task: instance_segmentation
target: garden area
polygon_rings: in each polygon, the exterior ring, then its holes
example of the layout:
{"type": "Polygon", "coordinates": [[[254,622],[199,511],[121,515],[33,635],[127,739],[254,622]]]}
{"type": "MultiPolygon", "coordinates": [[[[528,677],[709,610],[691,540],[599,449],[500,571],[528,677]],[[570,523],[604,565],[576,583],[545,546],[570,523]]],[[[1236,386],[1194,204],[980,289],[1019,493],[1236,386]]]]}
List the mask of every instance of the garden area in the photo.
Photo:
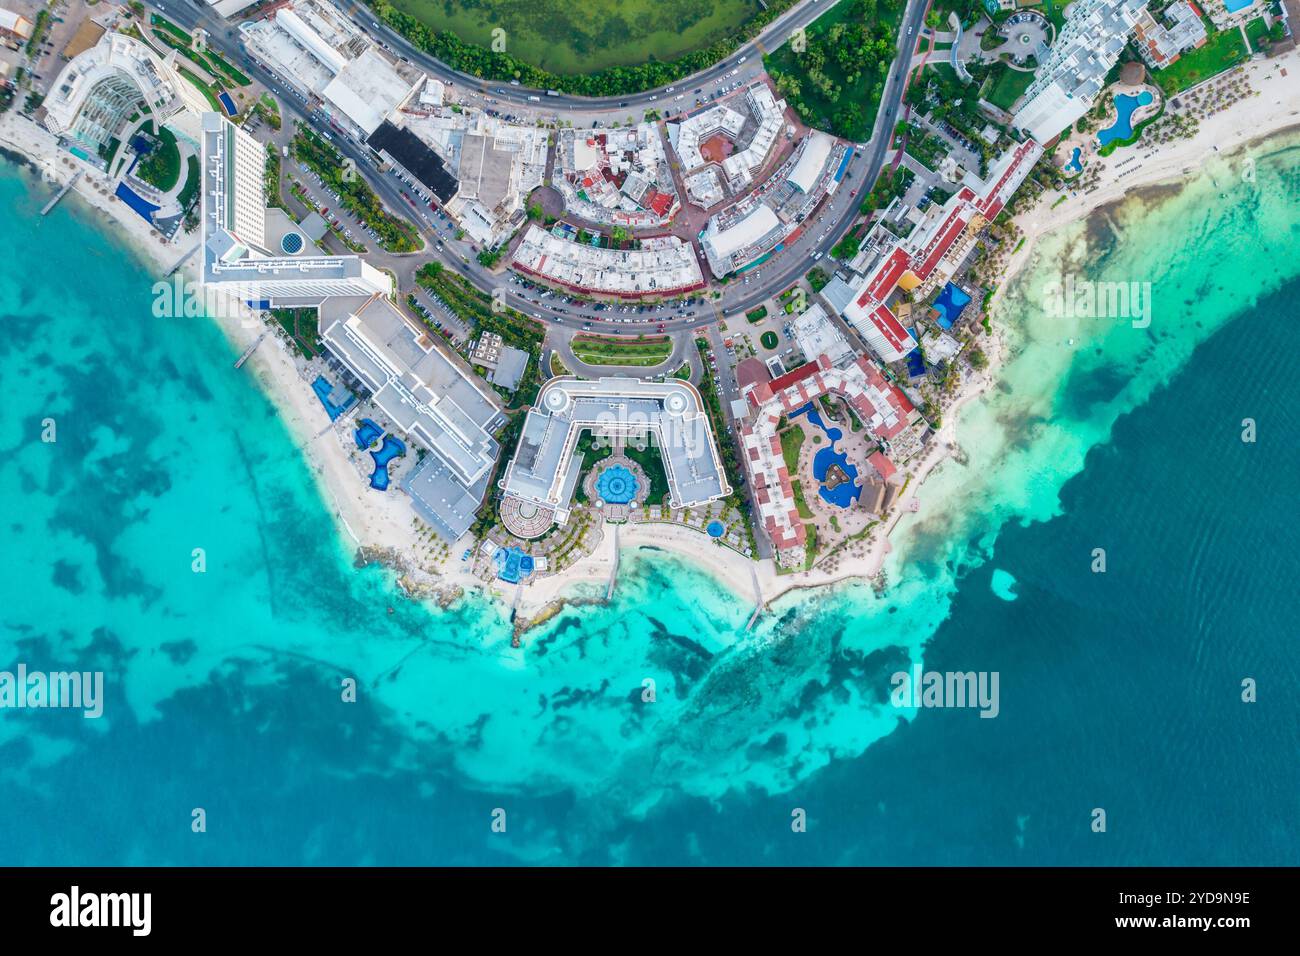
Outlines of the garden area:
{"type": "Polygon", "coordinates": [[[985,100],[1005,111],[1010,112],[1018,99],[1023,95],[1034,80],[1035,75],[1034,71],[1019,71],[1001,63],[991,74],[983,89],[982,95],[985,100]]]}
{"type": "Polygon", "coordinates": [[[763,60],[779,91],[806,123],[852,141],[863,142],[869,137],[883,93],[885,80],[896,54],[897,34],[904,6],[900,0],[842,0],[811,24],[801,45],[791,40],[763,60]]]}
{"type": "Polygon", "coordinates": [[[1209,36],[1206,46],[1187,51],[1174,63],[1154,72],[1154,79],[1166,96],[1172,96],[1245,61],[1249,55],[1241,30],[1234,28],[1217,32],[1207,19],[1206,25],[1209,36]]]}
{"type": "MultiPolygon", "coordinates": [[[[175,188],[180,176],[180,155],[175,136],[170,129],[164,126],[154,137],[155,143],[152,150],[142,157],[135,169],[134,173],[138,178],[151,185],[164,194],[175,188]]],[[[142,129],[146,134],[154,135],[151,121],[142,129]]]]}
{"type": "Polygon", "coordinates": [[[575,357],[588,364],[598,365],[637,366],[641,367],[659,365],[671,355],[673,347],[672,340],[667,336],[624,338],[578,335],[571,342],[575,357]]]}

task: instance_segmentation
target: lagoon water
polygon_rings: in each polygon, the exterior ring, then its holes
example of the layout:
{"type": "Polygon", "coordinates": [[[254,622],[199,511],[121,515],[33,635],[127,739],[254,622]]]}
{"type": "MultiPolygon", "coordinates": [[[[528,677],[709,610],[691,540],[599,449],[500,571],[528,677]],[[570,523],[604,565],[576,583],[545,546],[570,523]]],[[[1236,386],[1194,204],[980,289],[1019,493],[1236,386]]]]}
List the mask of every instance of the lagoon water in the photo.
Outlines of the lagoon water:
{"type": "Polygon", "coordinates": [[[47,190],[10,167],[0,177],[10,255],[0,262],[0,668],[105,670],[107,698],[99,721],[68,711],[0,711],[0,862],[9,864],[940,863],[1295,863],[1300,857],[1294,802],[1300,564],[1290,527],[1300,492],[1300,362],[1293,336],[1300,319],[1300,205],[1300,151],[1277,144],[1261,149],[1252,183],[1221,162],[1185,188],[1157,190],[1044,243],[1003,309],[1015,348],[997,392],[962,415],[963,464],[948,462],[920,491],[925,506],[899,529],[885,593],[854,585],[784,599],[747,635],[749,607],[699,571],[651,550],[629,553],[614,604],[571,607],[512,650],[504,609],[477,597],[444,612],[405,600],[381,568],[355,569],[288,431],[210,322],[151,318],[151,278],[91,215],[67,202],[43,221],[36,214],[47,190]],[[998,671],[1000,698],[996,720],[967,709],[896,710],[890,703],[890,676],[921,661],[926,670],[998,671]],[[1044,287],[1066,272],[1084,279],[1152,283],[1152,323],[1046,315],[1044,287]],[[357,679],[358,702],[342,702],[340,682],[357,679]],[[807,833],[791,832],[793,809],[807,811],[807,833]],[[192,809],[205,809],[207,832],[191,832],[192,809]],[[205,549],[206,573],[192,572],[192,549],[205,549]],[[506,811],[506,833],[491,832],[494,809],[506,811]],[[1092,832],[1095,808],[1106,810],[1106,833],[1092,832]],[[1245,418],[1255,420],[1257,441],[1241,441],[1245,418]],[[1244,679],[1257,686],[1257,702],[1242,702],[1244,679]]]}

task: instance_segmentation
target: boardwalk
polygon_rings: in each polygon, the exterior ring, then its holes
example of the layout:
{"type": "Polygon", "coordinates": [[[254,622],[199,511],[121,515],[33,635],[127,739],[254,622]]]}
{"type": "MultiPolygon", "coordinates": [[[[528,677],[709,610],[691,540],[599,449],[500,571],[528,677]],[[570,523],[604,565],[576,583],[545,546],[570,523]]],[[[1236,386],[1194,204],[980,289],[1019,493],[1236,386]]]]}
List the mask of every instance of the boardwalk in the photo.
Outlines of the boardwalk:
{"type": "Polygon", "coordinates": [[[246,362],[269,333],[269,331],[264,331],[258,337],[243,353],[235,363],[234,368],[239,369],[246,362]]]}
{"type": "Polygon", "coordinates": [[[41,216],[47,215],[77,183],[83,174],[83,170],[78,169],[72,177],[60,190],[53,198],[48,201],[41,211],[41,216]]]}

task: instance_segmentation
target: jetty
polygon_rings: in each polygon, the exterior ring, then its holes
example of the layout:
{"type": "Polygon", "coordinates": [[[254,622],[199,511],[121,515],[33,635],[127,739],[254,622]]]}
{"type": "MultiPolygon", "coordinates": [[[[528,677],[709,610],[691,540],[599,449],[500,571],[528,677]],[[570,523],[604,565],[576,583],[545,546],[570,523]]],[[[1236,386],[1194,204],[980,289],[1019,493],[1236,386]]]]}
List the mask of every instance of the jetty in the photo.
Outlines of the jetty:
{"type": "Polygon", "coordinates": [[[180,258],[166,274],[166,277],[169,278],[181,268],[184,264],[200,248],[200,244],[196,243],[193,247],[180,258]]]}
{"type": "Polygon", "coordinates": [[[746,632],[750,631],[762,613],[765,607],[762,591],[755,568],[751,565],[750,569],[752,581],[755,588],[756,606],[745,628],[746,632]]]}
{"type": "Polygon", "coordinates": [[[84,170],[78,169],[71,178],[60,190],[55,196],[48,201],[42,209],[40,214],[43,218],[53,209],[76,184],[83,174],[84,170]]]}
{"type": "Polygon", "coordinates": [[[612,598],[615,588],[619,566],[619,536],[620,524],[613,524],[614,537],[613,560],[605,601],[608,603],[612,598]]]}
{"type": "Polygon", "coordinates": [[[234,364],[234,368],[239,369],[248,359],[254,352],[269,333],[269,330],[262,332],[254,342],[248,347],[234,364]]]}

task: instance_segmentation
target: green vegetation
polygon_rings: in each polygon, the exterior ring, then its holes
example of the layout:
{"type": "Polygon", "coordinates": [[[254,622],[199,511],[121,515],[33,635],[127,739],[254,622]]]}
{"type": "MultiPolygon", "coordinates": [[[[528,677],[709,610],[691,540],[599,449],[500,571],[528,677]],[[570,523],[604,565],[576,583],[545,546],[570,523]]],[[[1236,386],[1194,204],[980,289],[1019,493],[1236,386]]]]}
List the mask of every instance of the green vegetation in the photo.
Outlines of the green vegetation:
{"type": "MultiPolygon", "coordinates": [[[[801,481],[797,479],[792,479],[791,483],[794,500],[799,516],[806,521],[812,519],[814,516],[806,501],[801,481]]],[[[810,526],[807,530],[811,536],[812,529],[810,526]]],[[[812,549],[810,545],[810,554],[812,553],[812,549]]]]}
{"type": "Polygon", "coordinates": [[[806,278],[810,286],[814,292],[819,292],[830,282],[830,277],[824,270],[819,267],[814,267],[807,273],[806,278]]]}
{"type": "Polygon", "coordinates": [[[480,0],[472,16],[458,9],[457,3],[469,4],[470,0],[397,0],[402,10],[385,0],[366,0],[376,16],[425,52],[470,75],[495,80],[518,80],[525,86],[587,96],[612,96],[633,93],[671,83],[721,61],[791,7],[796,0],[769,0],[764,7],[750,0],[715,0],[718,6],[701,4],[695,0],[596,0],[578,7],[563,0],[531,0],[527,3],[513,3],[509,0],[480,0]],[[533,41],[539,54],[557,65],[545,70],[530,61],[528,51],[533,41]],[[479,43],[493,43],[492,30],[500,28],[504,48],[497,52],[479,43]],[[466,38],[456,33],[458,23],[478,23],[478,30],[466,38]],[[754,11],[743,23],[736,22],[736,14],[746,7],[754,11]],[[648,54],[649,60],[633,66],[622,65],[648,54]],[[701,41],[709,45],[678,55],[701,41]],[[451,26],[440,31],[430,24],[434,22],[451,26]],[[678,57],[660,61],[660,56],[678,57]]]}
{"type": "Polygon", "coordinates": [[[209,85],[187,69],[181,68],[179,71],[182,77],[187,80],[198,89],[202,92],[212,111],[221,112],[224,116],[225,112],[212,89],[209,85]]]}
{"type": "Polygon", "coordinates": [[[910,168],[901,165],[896,168],[887,166],[883,168],[873,188],[864,198],[858,210],[866,216],[877,210],[886,208],[893,199],[902,197],[915,179],[915,175],[910,168]]]}
{"type": "Polygon", "coordinates": [[[928,132],[917,124],[908,124],[906,132],[905,152],[931,171],[936,171],[948,152],[947,144],[939,137],[928,132]]]}
{"type": "Polygon", "coordinates": [[[178,202],[182,209],[189,210],[193,204],[197,201],[201,184],[201,173],[199,159],[192,154],[187,157],[186,182],[177,197],[178,202]]]}
{"type": "Polygon", "coordinates": [[[280,155],[274,148],[266,149],[266,161],[264,169],[264,190],[268,207],[285,208],[281,192],[281,162],[280,155]]]}
{"type": "Polygon", "coordinates": [[[806,435],[800,426],[791,426],[780,433],[780,438],[784,462],[790,475],[796,475],[800,451],[806,435]]]}
{"type": "Polygon", "coordinates": [[[1178,61],[1155,72],[1155,80],[1166,96],[1172,96],[1228,69],[1245,61],[1248,55],[1245,41],[1240,30],[1236,28],[1217,32],[1207,20],[1208,41],[1204,47],[1184,52],[1178,61]]]}
{"type": "Polygon", "coordinates": [[[267,124],[272,130],[278,130],[283,126],[277,101],[268,93],[264,93],[255,104],[255,111],[267,124]]]}
{"type": "Polygon", "coordinates": [[[760,338],[760,342],[765,349],[772,350],[776,349],[779,345],[779,339],[775,332],[769,330],[763,333],[760,338]]]}
{"type": "Polygon", "coordinates": [[[645,501],[650,504],[662,504],[669,493],[669,486],[660,450],[652,443],[648,443],[644,451],[629,444],[624,445],[624,454],[642,468],[650,482],[645,501]]]}
{"type": "Polygon", "coordinates": [[[746,318],[751,324],[755,324],[767,318],[768,312],[765,306],[759,306],[759,307],[746,313],[746,318]]]}
{"type": "Polygon", "coordinates": [[[159,132],[156,145],[136,166],[135,175],[164,193],[168,192],[176,186],[180,175],[180,154],[175,137],[171,130],[164,126],[159,132]]]}
{"type": "Polygon", "coordinates": [[[672,340],[666,336],[626,338],[614,338],[580,335],[572,339],[572,349],[579,360],[592,365],[649,366],[660,364],[671,355],[673,346],[672,340]]]}
{"type": "Polygon", "coordinates": [[[323,353],[318,326],[318,311],[314,308],[298,308],[294,309],[271,309],[272,318],[284,329],[303,356],[309,359],[323,353]]]}
{"type": "Polygon", "coordinates": [[[238,86],[251,86],[251,81],[248,77],[227,61],[222,54],[214,49],[197,50],[193,48],[194,40],[190,34],[166,18],[152,13],[150,17],[151,32],[159,41],[176,50],[215,77],[223,76],[228,80],[238,86]]]}
{"type": "Polygon", "coordinates": [[[51,15],[48,9],[42,9],[37,12],[33,25],[33,31],[25,46],[25,51],[30,57],[43,41],[51,25],[51,15]]]}
{"type": "Polygon", "coordinates": [[[806,123],[858,143],[866,140],[874,123],[888,71],[896,54],[896,37],[904,4],[896,0],[842,0],[810,25],[801,44],[796,37],[763,60],[779,91],[806,123]]]}
{"type": "Polygon", "coordinates": [[[857,254],[861,245],[861,239],[858,235],[846,234],[830,251],[830,255],[834,258],[843,261],[852,260],[857,254]]]}
{"type": "Polygon", "coordinates": [[[338,151],[309,128],[299,124],[292,146],[294,156],[320,176],[326,187],[340,196],[342,205],[378,234],[380,245],[388,252],[412,252],[421,248],[422,243],[414,227],[406,220],[388,212],[363,177],[349,167],[351,175],[346,174],[342,156],[338,151]]]}
{"type": "Polygon", "coordinates": [[[1032,83],[1035,76],[1034,71],[1022,71],[1013,69],[1002,64],[999,69],[991,74],[983,89],[983,98],[992,104],[1010,113],[1015,103],[1025,92],[1032,83]]]}
{"type": "MultiPolygon", "coordinates": [[[[505,308],[496,311],[491,297],[477,289],[464,278],[444,268],[442,263],[434,261],[424,264],[416,274],[417,282],[444,303],[457,315],[480,331],[491,331],[500,335],[504,343],[528,352],[531,359],[516,391],[508,400],[511,407],[531,406],[539,390],[542,343],[545,332],[539,323],[513,309],[505,308]]],[[[509,461],[503,441],[501,461],[509,461]]]]}
{"type": "Polygon", "coordinates": [[[506,244],[503,243],[490,249],[486,248],[480,250],[476,257],[479,263],[488,268],[495,266],[500,260],[507,248],[506,244]]]}

